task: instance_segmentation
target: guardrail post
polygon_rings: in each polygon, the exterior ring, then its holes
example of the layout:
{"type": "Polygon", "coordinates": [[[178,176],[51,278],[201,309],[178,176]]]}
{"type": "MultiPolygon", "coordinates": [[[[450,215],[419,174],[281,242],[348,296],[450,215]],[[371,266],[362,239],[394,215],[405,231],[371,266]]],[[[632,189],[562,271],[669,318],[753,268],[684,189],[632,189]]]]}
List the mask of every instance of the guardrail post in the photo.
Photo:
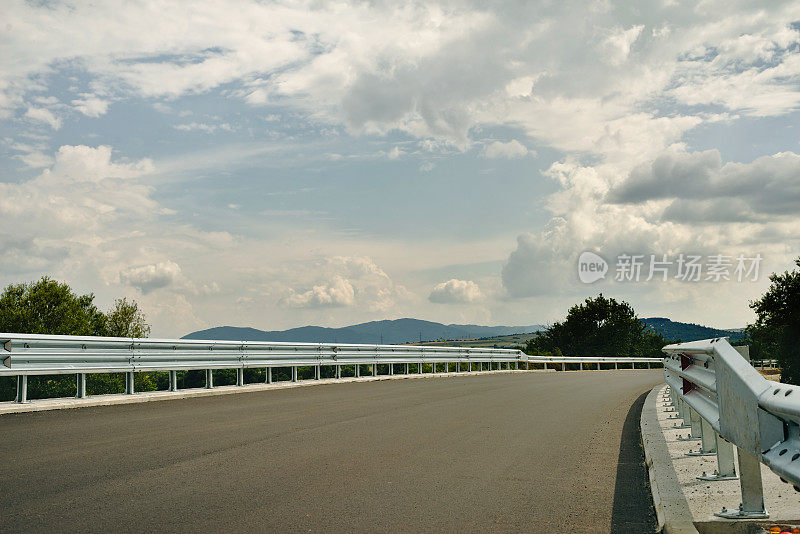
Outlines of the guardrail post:
{"type": "Polygon", "coordinates": [[[298,367],[296,366],[292,366],[291,369],[291,381],[293,382],[297,382],[298,380],[298,367]]]}
{"type": "Polygon", "coordinates": [[[407,363],[405,365],[405,373],[406,375],[410,374],[410,365],[411,364],[407,363]]]}
{"type": "Polygon", "coordinates": [[[270,384],[273,382],[272,367],[267,367],[266,370],[266,383],[270,384]]]}
{"type": "Polygon", "coordinates": [[[647,368],[648,369],[652,368],[651,367],[650,362],[646,362],[647,368]]]}
{"type": "Polygon", "coordinates": [[[715,512],[716,516],[730,519],[745,518],[765,518],[769,517],[764,504],[760,461],[754,456],[737,447],[740,478],[740,485],[742,500],[737,510],[730,510],[723,508],[721,512],[715,512]]]}
{"type": "Polygon", "coordinates": [[[372,374],[373,376],[377,376],[377,363],[373,363],[372,366],[372,374]]]}
{"type": "Polygon", "coordinates": [[[734,457],[734,449],[732,444],[724,439],[717,433],[716,435],[717,457],[718,466],[717,473],[719,479],[733,479],[737,478],[734,457]]]}
{"type": "Polygon", "coordinates": [[[598,361],[597,366],[597,370],[601,370],[601,365],[598,361]]]}
{"type": "Polygon", "coordinates": [[[315,368],[315,380],[320,380],[321,376],[321,367],[320,365],[316,365],[315,368]]]}
{"type": "Polygon", "coordinates": [[[86,398],[86,377],[85,373],[78,373],[76,376],[76,398],[86,398]]]}
{"type": "Polygon", "coordinates": [[[418,364],[418,374],[422,374],[423,372],[423,362],[420,361],[418,364]]]}
{"type": "Polygon", "coordinates": [[[335,367],[336,372],[335,377],[338,379],[342,378],[341,377],[341,365],[337,364],[335,367]]]}
{"type": "Polygon", "coordinates": [[[205,386],[208,390],[209,389],[213,388],[213,370],[211,369],[206,369],[206,381],[205,386]]]}
{"type": "Polygon", "coordinates": [[[699,456],[712,455],[716,453],[716,443],[715,432],[711,424],[704,419],[701,418],[701,447],[699,451],[691,451],[686,455],[691,456],[699,456]]]}
{"type": "Polygon", "coordinates": [[[618,362],[615,361],[614,364],[614,369],[617,370],[618,370],[618,362]]]}
{"type": "Polygon", "coordinates": [[[176,391],[178,390],[177,381],[177,372],[176,370],[173,370],[169,371],[169,391],[176,391]]]}
{"type": "Polygon", "coordinates": [[[236,371],[236,385],[239,386],[243,386],[244,384],[244,369],[242,368],[237,368],[236,371]]]}
{"type": "Polygon", "coordinates": [[[394,375],[394,365],[393,363],[389,363],[389,375],[394,375]]]}
{"type": "Polygon", "coordinates": [[[565,362],[562,362],[561,367],[563,368],[560,370],[564,371],[566,370],[565,367],[565,362]]]}
{"type": "Polygon", "coordinates": [[[515,366],[515,370],[518,370],[519,368],[519,362],[517,361],[514,362],[515,366]]]}
{"type": "Polygon", "coordinates": [[[354,376],[356,377],[360,377],[360,364],[356,363],[354,366],[354,376]]]}
{"type": "Polygon", "coordinates": [[[17,375],[17,390],[15,402],[20,403],[27,403],[27,375],[17,375]]]}
{"type": "Polygon", "coordinates": [[[701,438],[702,434],[701,425],[701,419],[699,413],[694,410],[693,408],[689,407],[690,425],[690,432],[689,437],[684,439],[697,439],[701,438]]]}
{"type": "Polygon", "coordinates": [[[125,394],[131,394],[131,395],[135,393],[134,384],[134,374],[131,370],[131,372],[125,372],[125,394]]]}

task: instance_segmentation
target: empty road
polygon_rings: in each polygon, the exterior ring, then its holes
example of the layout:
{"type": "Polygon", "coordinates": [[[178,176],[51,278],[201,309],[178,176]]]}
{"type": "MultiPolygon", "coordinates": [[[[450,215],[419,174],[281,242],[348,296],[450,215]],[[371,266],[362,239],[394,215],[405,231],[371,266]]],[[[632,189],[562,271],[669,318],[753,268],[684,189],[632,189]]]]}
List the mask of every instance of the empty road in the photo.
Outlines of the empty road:
{"type": "Polygon", "coordinates": [[[554,532],[651,532],[655,526],[639,444],[638,417],[644,393],[663,380],[660,370],[590,372],[520,373],[337,384],[148,403],[0,416],[0,531],[58,532],[247,531],[333,532],[337,531],[554,532]]]}

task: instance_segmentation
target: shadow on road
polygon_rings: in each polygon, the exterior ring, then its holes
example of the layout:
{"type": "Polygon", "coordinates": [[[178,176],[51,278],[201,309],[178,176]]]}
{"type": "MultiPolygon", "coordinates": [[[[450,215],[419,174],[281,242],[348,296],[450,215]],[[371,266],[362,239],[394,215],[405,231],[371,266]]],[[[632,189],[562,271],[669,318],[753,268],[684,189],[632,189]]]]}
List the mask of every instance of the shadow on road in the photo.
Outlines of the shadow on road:
{"type": "Polygon", "coordinates": [[[657,522],[652,500],[648,474],[641,442],[640,427],[640,420],[643,404],[649,391],[642,394],[634,403],[627,415],[623,427],[616,478],[611,525],[611,533],[656,533],[657,522]]]}

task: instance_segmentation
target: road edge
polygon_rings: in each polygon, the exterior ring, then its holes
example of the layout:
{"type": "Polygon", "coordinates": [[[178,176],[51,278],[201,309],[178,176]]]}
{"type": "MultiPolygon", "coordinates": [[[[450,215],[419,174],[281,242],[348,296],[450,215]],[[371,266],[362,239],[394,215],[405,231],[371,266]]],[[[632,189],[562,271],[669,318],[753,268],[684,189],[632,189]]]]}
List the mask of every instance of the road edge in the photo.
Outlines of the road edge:
{"type": "Polygon", "coordinates": [[[640,432],[650,484],[651,492],[657,518],[659,530],[665,534],[697,534],[698,530],[694,526],[693,517],[674,470],[668,448],[658,420],[657,409],[657,402],[666,385],[661,383],[652,389],[645,400],[640,419],[640,432]]]}

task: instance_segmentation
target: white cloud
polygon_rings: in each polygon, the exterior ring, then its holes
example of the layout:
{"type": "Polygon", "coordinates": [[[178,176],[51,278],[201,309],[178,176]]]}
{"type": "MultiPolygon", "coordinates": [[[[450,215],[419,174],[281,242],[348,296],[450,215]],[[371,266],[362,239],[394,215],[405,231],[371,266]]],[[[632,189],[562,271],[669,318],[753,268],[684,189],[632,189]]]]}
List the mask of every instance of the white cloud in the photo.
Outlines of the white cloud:
{"type": "Polygon", "coordinates": [[[626,29],[616,28],[610,31],[609,34],[602,43],[601,50],[604,55],[607,62],[613,65],[619,65],[626,61],[629,55],[631,47],[639,37],[644,27],[643,25],[636,25],[626,29]]]}
{"type": "Polygon", "coordinates": [[[369,258],[356,256],[334,256],[300,265],[293,269],[294,286],[304,277],[314,277],[316,281],[298,289],[289,288],[287,293],[279,302],[285,306],[297,308],[342,307],[351,307],[358,306],[374,312],[386,312],[399,300],[407,298],[407,293],[404,287],[395,284],[385,272],[369,258]]]}
{"type": "Polygon", "coordinates": [[[89,94],[83,94],[81,99],[72,100],[71,103],[76,110],[89,117],[96,118],[102,116],[107,112],[110,101],[95,97],[89,94]]]}
{"type": "Polygon", "coordinates": [[[395,146],[388,152],[387,157],[391,160],[395,160],[399,158],[404,152],[397,146],[395,146]]]}
{"type": "Polygon", "coordinates": [[[483,154],[486,158],[494,159],[497,158],[504,158],[509,159],[522,157],[528,154],[529,150],[517,140],[514,139],[507,142],[495,141],[485,147],[483,154]]]}
{"type": "Polygon", "coordinates": [[[483,295],[479,287],[475,282],[468,280],[450,279],[450,280],[436,284],[433,288],[429,296],[430,301],[436,303],[444,303],[448,304],[455,303],[473,303],[483,299],[483,295]]]}
{"type": "Polygon", "coordinates": [[[181,270],[179,265],[171,261],[165,261],[152,264],[133,267],[125,269],[119,273],[120,279],[122,283],[137,288],[144,294],[172,285],[181,280],[182,276],[181,270]]]}
{"type": "Polygon", "coordinates": [[[350,282],[340,277],[336,277],[326,284],[315,285],[310,289],[302,293],[293,293],[284,299],[284,304],[291,307],[317,307],[340,306],[352,306],[355,302],[355,290],[350,282]]]}
{"type": "Polygon", "coordinates": [[[43,122],[49,125],[52,129],[57,130],[61,128],[62,123],[61,119],[57,117],[49,110],[45,108],[41,108],[29,107],[24,115],[34,121],[43,122]]]}
{"type": "Polygon", "coordinates": [[[175,129],[183,131],[201,131],[208,134],[211,134],[218,130],[226,131],[230,132],[234,130],[233,126],[227,123],[215,124],[200,123],[196,122],[190,122],[192,123],[180,124],[174,126],[175,129]]]}

